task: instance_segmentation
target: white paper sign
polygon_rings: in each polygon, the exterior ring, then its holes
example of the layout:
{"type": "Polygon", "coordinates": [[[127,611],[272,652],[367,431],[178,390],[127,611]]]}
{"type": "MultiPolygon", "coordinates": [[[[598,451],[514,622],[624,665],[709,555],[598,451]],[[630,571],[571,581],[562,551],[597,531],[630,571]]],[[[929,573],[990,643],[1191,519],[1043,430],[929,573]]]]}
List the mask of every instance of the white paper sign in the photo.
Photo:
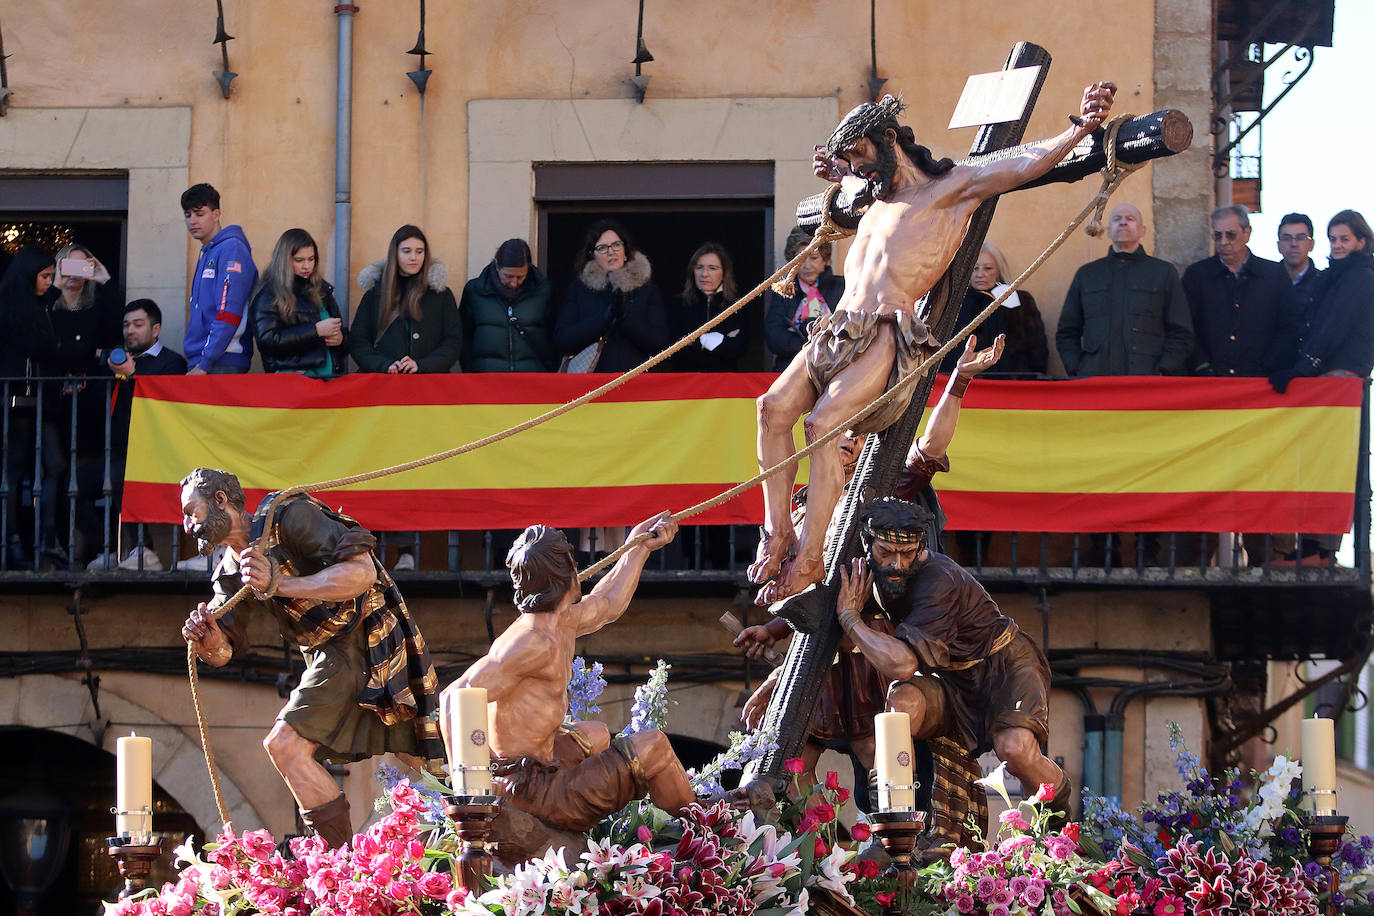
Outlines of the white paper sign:
{"type": "Polygon", "coordinates": [[[950,129],[1014,121],[1023,116],[1040,71],[1039,66],[973,75],[969,77],[949,124],[950,129]]]}

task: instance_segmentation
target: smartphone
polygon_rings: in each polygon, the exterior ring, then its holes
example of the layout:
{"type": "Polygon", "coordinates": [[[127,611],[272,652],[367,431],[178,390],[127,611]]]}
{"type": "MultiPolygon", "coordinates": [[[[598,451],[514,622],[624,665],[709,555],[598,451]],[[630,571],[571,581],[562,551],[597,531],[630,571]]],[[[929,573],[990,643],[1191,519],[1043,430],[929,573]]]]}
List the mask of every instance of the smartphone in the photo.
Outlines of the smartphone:
{"type": "Polygon", "coordinates": [[[61,274],[65,277],[78,277],[88,279],[94,277],[94,261],[82,258],[63,258],[60,263],[59,267],[61,274]]]}

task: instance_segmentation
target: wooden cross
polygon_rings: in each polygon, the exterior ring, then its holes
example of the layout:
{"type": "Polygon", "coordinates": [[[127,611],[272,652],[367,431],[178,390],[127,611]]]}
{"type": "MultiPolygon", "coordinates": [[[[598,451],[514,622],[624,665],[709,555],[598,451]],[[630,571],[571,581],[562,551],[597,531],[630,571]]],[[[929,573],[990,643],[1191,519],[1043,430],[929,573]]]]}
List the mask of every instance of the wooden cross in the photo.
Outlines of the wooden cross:
{"type": "MultiPolygon", "coordinates": [[[[826,579],[812,589],[784,602],[775,612],[787,619],[796,631],[764,718],[764,728],[777,734],[777,746],[747,770],[744,779],[764,778],[781,794],[784,787],[783,761],[801,755],[818,699],[842,635],[834,612],[840,567],[859,554],[859,518],[864,505],[878,493],[891,493],[919,424],[936,375],[932,371],[917,382],[909,407],[896,424],[868,439],[843,502],[841,520],[826,549],[826,579]]],[[[940,340],[948,339],[997,202],[995,198],[982,203],[972,218],[964,240],[943,277],[930,290],[925,320],[940,340]]],[[[971,153],[975,155],[1000,150],[1020,142],[1049,67],[1050,55],[1043,49],[1030,43],[1017,43],[1003,69],[1038,67],[1039,71],[1019,120],[980,127],[971,153]]],[[[799,217],[805,224],[809,206],[814,211],[814,198],[799,206],[799,217]]]]}
{"type": "MultiPolygon", "coordinates": [[[[860,554],[859,521],[864,506],[879,494],[891,494],[919,425],[936,376],[933,370],[916,383],[909,408],[893,426],[869,438],[843,502],[841,519],[826,549],[826,578],[812,589],[785,601],[776,611],[796,630],[764,720],[764,727],[778,735],[777,747],[749,768],[744,779],[764,778],[781,794],[786,784],[782,763],[801,754],[822,687],[842,635],[834,611],[841,567],[860,554]]],[[[985,201],[972,216],[965,238],[944,275],[929,292],[924,320],[939,341],[952,337],[964,294],[995,211],[997,197],[985,201]]],[[[965,164],[974,164],[1015,154],[1013,147],[1021,142],[1052,60],[1048,52],[1035,44],[1020,42],[1012,49],[1002,71],[1038,67],[1019,119],[981,126],[965,164]]],[[[1123,124],[1118,133],[1118,157],[1125,162],[1139,162],[1180,152],[1191,144],[1192,126],[1180,111],[1161,111],[1123,124]]],[[[1100,129],[1067,156],[1051,173],[1028,186],[1057,181],[1075,181],[1094,173],[1107,162],[1100,129]]],[[[819,195],[801,203],[797,215],[803,225],[819,223],[819,195]]]]}

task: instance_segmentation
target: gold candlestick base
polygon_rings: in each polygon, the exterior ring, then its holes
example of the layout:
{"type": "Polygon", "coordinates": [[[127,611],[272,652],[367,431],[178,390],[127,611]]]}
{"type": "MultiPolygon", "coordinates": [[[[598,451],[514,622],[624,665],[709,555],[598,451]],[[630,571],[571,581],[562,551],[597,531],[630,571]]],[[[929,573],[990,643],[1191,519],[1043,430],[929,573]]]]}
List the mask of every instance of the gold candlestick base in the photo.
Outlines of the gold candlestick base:
{"type": "Polygon", "coordinates": [[[492,796],[456,796],[446,810],[447,815],[455,822],[460,845],[458,860],[458,883],[471,893],[480,894],[486,890],[485,883],[492,875],[492,856],[485,843],[492,828],[492,823],[501,810],[492,796]]]}
{"type": "Polygon", "coordinates": [[[120,876],[126,881],[118,899],[124,899],[145,889],[154,863],[162,854],[165,836],[161,834],[144,834],[132,840],[128,837],[107,837],[108,854],[116,860],[120,876]]]}
{"type": "Polygon", "coordinates": [[[911,860],[919,836],[924,832],[926,815],[924,811],[878,811],[872,817],[871,831],[876,834],[892,861],[885,875],[894,877],[904,886],[914,886],[917,870],[911,860]]]}

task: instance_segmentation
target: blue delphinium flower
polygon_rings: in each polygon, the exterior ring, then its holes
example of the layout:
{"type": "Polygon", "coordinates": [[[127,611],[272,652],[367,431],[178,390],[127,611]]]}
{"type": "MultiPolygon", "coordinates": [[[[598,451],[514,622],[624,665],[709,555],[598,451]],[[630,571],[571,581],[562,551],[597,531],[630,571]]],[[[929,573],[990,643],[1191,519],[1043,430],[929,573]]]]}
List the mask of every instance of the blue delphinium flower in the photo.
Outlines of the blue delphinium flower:
{"type": "Polygon", "coordinates": [[[660,659],[645,684],[636,689],[630,722],[619,735],[629,736],[648,729],[665,729],[668,703],[667,692],[667,676],[671,666],[660,659]]]}
{"type": "Polygon", "coordinates": [[[730,746],[698,772],[689,770],[688,774],[695,793],[700,796],[720,795],[724,790],[719,780],[726,770],[742,770],[749,764],[776,749],[776,735],[772,732],[761,729],[755,732],[731,732],[729,736],[730,746]]]}
{"type": "Polygon", "coordinates": [[[595,703],[606,687],[602,663],[596,662],[589,666],[581,656],[573,658],[568,686],[568,716],[575,721],[584,720],[600,712],[600,707],[595,703]]]}

